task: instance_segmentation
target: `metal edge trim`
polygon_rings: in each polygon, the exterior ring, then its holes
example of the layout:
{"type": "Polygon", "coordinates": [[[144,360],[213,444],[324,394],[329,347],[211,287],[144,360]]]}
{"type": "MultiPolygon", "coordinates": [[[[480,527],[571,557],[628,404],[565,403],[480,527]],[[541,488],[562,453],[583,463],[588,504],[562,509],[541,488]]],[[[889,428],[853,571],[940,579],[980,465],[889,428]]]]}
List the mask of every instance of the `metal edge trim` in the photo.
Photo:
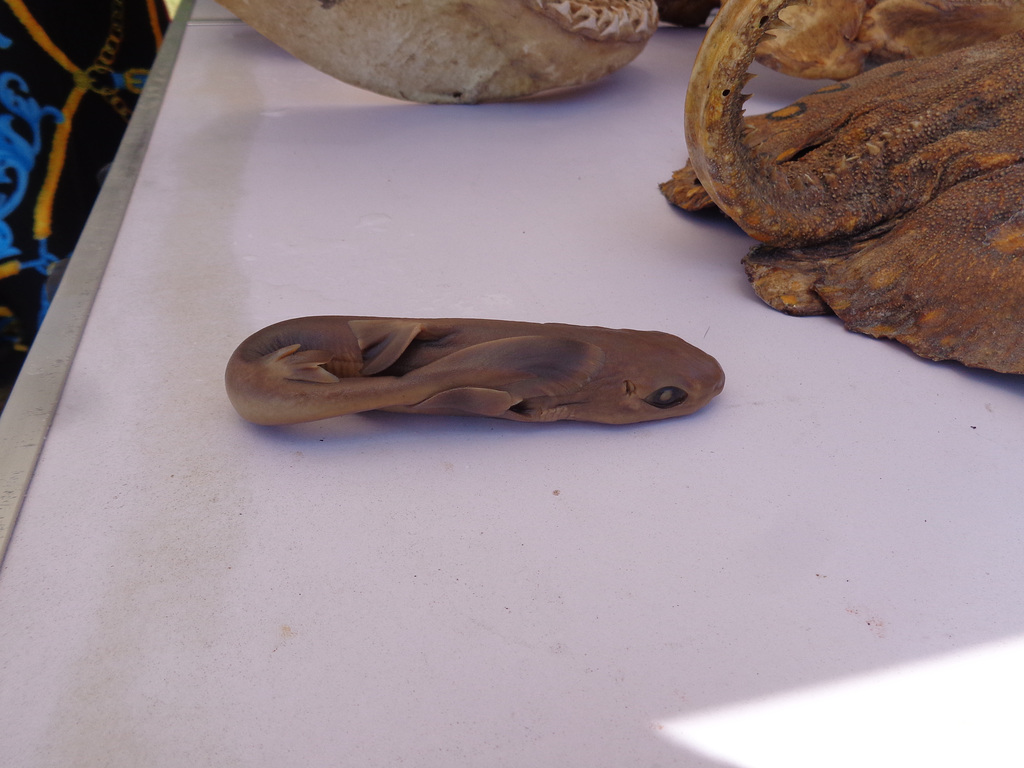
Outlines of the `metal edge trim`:
{"type": "Polygon", "coordinates": [[[56,294],[0,417],[0,567],[4,558],[62,393],[72,363],[133,192],[194,5],[195,0],[182,0],[164,38],[113,162],[74,251],[56,294]]]}

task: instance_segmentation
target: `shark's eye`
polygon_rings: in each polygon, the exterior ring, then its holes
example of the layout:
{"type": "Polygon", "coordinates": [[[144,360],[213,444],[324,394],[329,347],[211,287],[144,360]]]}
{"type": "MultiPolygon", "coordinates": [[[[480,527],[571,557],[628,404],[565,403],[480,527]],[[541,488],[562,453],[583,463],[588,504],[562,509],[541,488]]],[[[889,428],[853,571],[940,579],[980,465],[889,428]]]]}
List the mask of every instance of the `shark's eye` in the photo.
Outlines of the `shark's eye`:
{"type": "Polygon", "coordinates": [[[688,395],[686,391],[674,386],[667,386],[657,390],[643,399],[647,403],[658,408],[669,408],[680,404],[686,400],[688,395]]]}

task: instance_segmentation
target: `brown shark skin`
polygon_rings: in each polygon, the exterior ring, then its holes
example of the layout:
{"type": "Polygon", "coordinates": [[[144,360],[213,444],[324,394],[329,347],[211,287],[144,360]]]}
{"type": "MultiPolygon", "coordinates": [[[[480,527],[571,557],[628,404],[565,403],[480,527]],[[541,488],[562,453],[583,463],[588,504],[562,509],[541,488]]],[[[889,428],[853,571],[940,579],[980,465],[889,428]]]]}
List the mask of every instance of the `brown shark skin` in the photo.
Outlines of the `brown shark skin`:
{"type": "Polygon", "coordinates": [[[433,319],[321,316],[289,319],[260,330],[241,343],[228,362],[224,378],[230,401],[245,420],[264,425],[299,423],[372,410],[451,415],[478,415],[522,421],[572,420],[616,424],[650,421],[691,414],[706,405],[724,386],[724,373],[715,359],[677,337],[656,331],[613,330],[608,328],[477,319],[433,319]]]}
{"type": "Polygon", "coordinates": [[[815,0],[806,4],[794,4],[785,9],[781,18],[789,27],[776,30],[775,37],[766,39],[759,47],[757,59],[760,63],[784,73],[807,78],[847,79],[880,64],[898,60],[928,57],[995,39],[1024,28],[1024,5],[1017,0],[815,0]]]}
{"type": "MultiPolygon", "coordinates": [[[[816,0],[810,3],[795,3],[786,8],[780,18],[787,25],[776,30],[758,45],[757,62],[788,75],[813,79],[847,79],[879,64],[897,60],[931,56],[999,38],[1011,32],[1024,29],[1024,4],[1017,0],[816,0]]],[[[658,0],[662,21],[685,26],[700,26],[705,23],[711,10],[719,5],[718,0],[658,0]]]]}
{"type": "Polygon", "coordinates": [[[686,134],[691,163],[662,188],[672,202],[690,210],[716,205],[762,245],[748,253],[744,265],[758,295],[776,309],[798,315],[835,312],[850,330],[898,340],[923,357],[1013,373],[1024,373],[1024,38],[1024,32],[930,58],[888,64],[823,89],[771,114],[745,118],[742,92],[756,47],[773,25],[786,0],[729,0],[713,25],[699,53],[687,96],[686,134]]]}

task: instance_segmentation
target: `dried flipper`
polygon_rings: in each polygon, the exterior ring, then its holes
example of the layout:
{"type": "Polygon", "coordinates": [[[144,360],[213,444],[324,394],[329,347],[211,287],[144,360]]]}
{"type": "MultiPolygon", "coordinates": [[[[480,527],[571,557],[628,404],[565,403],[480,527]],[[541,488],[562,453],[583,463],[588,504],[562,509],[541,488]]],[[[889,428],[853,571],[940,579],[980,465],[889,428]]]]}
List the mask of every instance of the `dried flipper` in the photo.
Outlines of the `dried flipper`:
{"type": "Polygon", "coordinates": [[[773,307],[793,315],[823,314],[831,309],[850,330],[900,341],[920,356],[936,360],[958,360],[966,365],[1013,373],[1024,373],[1024,212],[1020,208],[1021,191],[1024,187],[1024,167],[1018,165],[965,181],[908,215],[887,231],[865,239],[793,249],[758,246],[743,261],[757,295],[773,307]],[[936,232],[941,232],[941,249],[937,247],[936,232]]]}
{"type": "Polygon", "coordinates": [[[772,26],[786,0],[729,0],[699,52],[687,97],[686,134],[692,161],[662,188],[670,200],[691,210],[713,203],[762,244],[744,260],[757,294],[775,308],[799,316],[834,311],[851,330],[898,340],[921,356],[1006,372],[1024,373],[1024,108],[1024,32],[932,58],[886,65],[819,91],[770,114],[749,118],[742,115],[743,89],[756,46],[772,26]]]}

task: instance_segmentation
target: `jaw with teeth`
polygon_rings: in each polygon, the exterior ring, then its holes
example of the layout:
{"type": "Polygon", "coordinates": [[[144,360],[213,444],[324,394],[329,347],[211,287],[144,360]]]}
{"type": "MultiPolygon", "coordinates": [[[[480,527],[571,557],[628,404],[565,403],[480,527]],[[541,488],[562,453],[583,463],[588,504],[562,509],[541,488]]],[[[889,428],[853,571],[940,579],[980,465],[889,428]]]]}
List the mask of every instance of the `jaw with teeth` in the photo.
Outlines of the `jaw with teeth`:
{"type": "Polygon", "coordinates": [[[551,89],[588,83],[626,65],[639,54],[658,25],[656,0],[392,0],[346,0],[337,3],[312,0],[218,0],[256,30],[303,61],[347,83],[395,98],[432,103],[468,103],[514,99],[551,89]]]}

